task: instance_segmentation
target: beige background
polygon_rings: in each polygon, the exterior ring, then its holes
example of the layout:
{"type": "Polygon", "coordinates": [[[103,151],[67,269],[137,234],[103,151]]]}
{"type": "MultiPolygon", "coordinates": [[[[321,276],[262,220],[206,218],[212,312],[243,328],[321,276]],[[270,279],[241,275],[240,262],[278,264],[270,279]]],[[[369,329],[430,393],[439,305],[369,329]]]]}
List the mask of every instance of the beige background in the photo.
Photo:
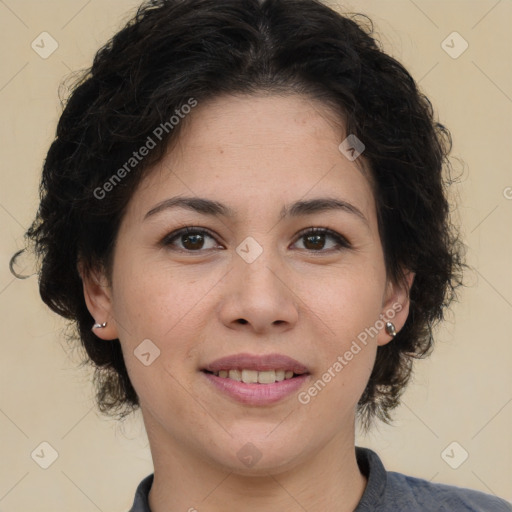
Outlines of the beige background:
{"type": "MultiPolygon", "coordinates": [[[[433,357],[416,365],[415,379],[405,395],[393,427],[379,425],[368,438],[358,437],[358,444],[372,447],[381,455],[388,469],[493,493],[512,501],[512,371],[512,270],[512,176],[510,164],[510,136],[512,132],[512,75],[510,62],[512,5],[510,1],[363,0],[344,3],[347,8],[370,15],[386,49],[405,64],[434,103],[440,119],[453,131],[454,143],[454,170],[464,176],[453,192],[459,204],[459,216],[474,271],[467,276],[468,285],[449,320],[439,332],[433,357]],[[468,42],[469,47],[457,60],[450,57],[440,45],[454,30],[468,42]],[[464,449],[470,457],[456,469],[451,468],[440,455],[455,440],[458,444],[446,460],[460,462],[464,449]]],[[[64,351],[63,320],[48,311],[39,298],[35,276],[22,281],[14,279],[6,266],[12,253],[22,247],[22,236],[37,208],[37,189],[42,161],[52,139],[60,109],[57,93],[60,81],[71,72],[90,65],[95,50],[109,38],[138,3],[134,1],[66,0],[0,0],[0,93],[2,157],[0,161],[0,303],[2,346],[0,381],[0,510],[25,511],[121,512],[129,509],[137,483],[153,470],[141,419],[135,416],[123,426],[101,417],[94,408],[88,371],[76,369],[76,357],[64,351]],[[45,440],[58,452],[58,459],[46,470],[39,467],[29,455],[45,440]],[[30,46],[43,30],[49,33],[60,45],[52,55],[44,60],[30,46]]]]}

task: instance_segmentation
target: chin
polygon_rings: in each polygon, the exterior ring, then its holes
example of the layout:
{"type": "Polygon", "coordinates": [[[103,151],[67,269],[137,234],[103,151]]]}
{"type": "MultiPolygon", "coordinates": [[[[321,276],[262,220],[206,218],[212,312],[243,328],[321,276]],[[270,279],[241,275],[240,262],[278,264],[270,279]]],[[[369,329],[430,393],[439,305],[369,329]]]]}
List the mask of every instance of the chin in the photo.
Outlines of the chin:
{"type": "Polygon", "coordinates": [[[209,453],[213,463],[223,466],[227,470],[240,475],[249,476],[261,476],[281,472],[294,466],[299,456],[298,450],[303,446],[301,442],[295,441],[286,435],[274,438],[267,436],[272,429],[265,428],[264,433],[255,431],[253,435],[246,431],[244,435],[233,436],[222,448],[220,453],[209,453]]]}

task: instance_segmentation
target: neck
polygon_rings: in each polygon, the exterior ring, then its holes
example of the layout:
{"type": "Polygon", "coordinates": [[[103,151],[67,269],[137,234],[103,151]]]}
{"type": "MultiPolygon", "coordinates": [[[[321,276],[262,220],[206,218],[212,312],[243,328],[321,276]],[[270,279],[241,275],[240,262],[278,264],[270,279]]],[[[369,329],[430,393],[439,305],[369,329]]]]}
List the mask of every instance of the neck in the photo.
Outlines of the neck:
{"type": "Polygon", "coordinates": [[[174,440],[145,414],[144,419],[152,453],[154,466],[154,480],[149,496],[151,512],[172,512],[185,511],[216,512],[225,511],[228,503],[231,510],[282,512],[353,512],[362,497],[366,484],[366,479],[361,473],[356,462],[354,440],[354,429],[332,438],[323,448],[307,458],[287,465],[252,474],[241,474],[235,470],[217,464],[200,453],[195,453],[174,440]]]}

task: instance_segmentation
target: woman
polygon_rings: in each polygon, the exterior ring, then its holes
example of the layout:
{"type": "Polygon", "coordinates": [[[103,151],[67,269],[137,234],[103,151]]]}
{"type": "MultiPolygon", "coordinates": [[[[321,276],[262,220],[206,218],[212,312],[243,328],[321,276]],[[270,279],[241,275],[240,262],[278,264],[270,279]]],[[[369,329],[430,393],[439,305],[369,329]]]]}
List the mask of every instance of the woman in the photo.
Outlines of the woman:
{"type": "Polygon", "coordinates": [[[402,65],[381,51],[371,36],[353,21],[312,0],[158,0],[143,5],[134,19],[97,53],[92,69],[72,91],[44,165],[39,214],[27,234],[41,258],[40,291],[42,299],[57,313],[76,322],[78,335],[96,369],[97,400],[101,410],[122,417],[140,406],[149,440],[155,470],[138,487],[131,512],[190,510],[297,510],[320,511],[511,510],[504,500],[482,493],[387,472],[376,453],[354,445],[356,418],[368,429],[374,417],[388,422],[409,379],[413,359],[426,355],[432,346],[432,329],[452,300],[463,268],[460,245],[450,226],[444,176],[450,145],[449,132],[434,120],[431,106],[402,65]]]}

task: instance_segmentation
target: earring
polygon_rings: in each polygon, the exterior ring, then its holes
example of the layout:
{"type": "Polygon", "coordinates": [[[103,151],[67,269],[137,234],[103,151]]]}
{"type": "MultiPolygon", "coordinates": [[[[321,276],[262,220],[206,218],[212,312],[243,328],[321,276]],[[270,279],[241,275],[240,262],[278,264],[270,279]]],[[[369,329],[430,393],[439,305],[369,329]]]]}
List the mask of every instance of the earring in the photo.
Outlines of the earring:
{"type": "Polygon", "coordinates": [[[388,321],[385,325],[385,329],[387,334],[394,338],[396,335],[397,334],[395,326],[393,323],[388,321]]]}
{"type": "Polygon", "coordinates": [[[92,328],[92,329],[101,328],[102,328],[106,327],[107,323],[106,321],[101,324],[97,323],[95,323],[92,328]]]}

